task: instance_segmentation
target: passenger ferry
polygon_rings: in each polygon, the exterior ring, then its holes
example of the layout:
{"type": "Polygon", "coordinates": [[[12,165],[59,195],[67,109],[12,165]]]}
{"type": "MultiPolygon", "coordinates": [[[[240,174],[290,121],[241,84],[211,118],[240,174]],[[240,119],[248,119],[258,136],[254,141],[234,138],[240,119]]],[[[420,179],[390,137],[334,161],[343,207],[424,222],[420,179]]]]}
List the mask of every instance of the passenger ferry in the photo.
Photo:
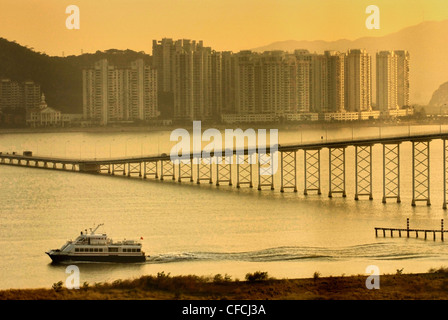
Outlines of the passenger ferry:
{"type": "Polygon", "coordinates": [[[142,250],[142,245],[140,242],[132,240],[126,240],[115,242],[109,238],[104,233],[100,234],[95,233],[99,227],[104,224],[99,224],[93,231],[90,227],[90,234],[87,233],[87,229],[83,232],[73,241],[72,240],[68,241],[59,249],[51,250],[45,253],[51,258],[53,263],[66,262],[115,262],[128,263],[143,262],[147,260],[145,254],[142,250]]]}

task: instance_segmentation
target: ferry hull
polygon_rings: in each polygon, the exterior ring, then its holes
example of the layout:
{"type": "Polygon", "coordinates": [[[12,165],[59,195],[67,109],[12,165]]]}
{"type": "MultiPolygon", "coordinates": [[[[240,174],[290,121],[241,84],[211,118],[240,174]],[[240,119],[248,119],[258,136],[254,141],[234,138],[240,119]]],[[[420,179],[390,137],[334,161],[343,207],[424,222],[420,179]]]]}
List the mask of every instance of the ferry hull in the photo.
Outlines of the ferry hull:
{"type": "Polygon", "coordinates": [[[52,260],[53,263],[72,262],[103,262],[126,263],[132,263],[145,262],[147,258],[143,255],[137,256],[109,255],[95,256],[80,255],[76,255],[56,254],[46,252],[52,260]]]}

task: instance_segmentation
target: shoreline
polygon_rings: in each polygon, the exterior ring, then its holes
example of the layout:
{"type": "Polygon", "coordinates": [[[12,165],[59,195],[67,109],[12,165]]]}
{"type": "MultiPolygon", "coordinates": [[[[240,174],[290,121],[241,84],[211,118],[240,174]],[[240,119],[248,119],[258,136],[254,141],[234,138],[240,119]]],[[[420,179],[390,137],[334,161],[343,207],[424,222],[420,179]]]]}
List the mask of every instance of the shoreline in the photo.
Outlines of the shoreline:
{"type": "Polygon", "coordinates": [[[378,289],[367,289],[366,282],[373,283],[367,275],[337,276],[322,277],[316,272],[313,278],[295,279],[278,279],[270,278],[262,272],[256,272],[244,281],[233,280],[227,275],[223,276],[218,274],[213,277],[201,277],[193,275],[181,276],[171,276],[163,272],[155,276],[143,276],[137,279],[125,280],[117,280],[111,283],[80,284],[80,289],[66,289],[61,282],[53,284],[53,288],[29,289],[12,289],[0,291],[0,300],[131,300],[259,300],[429,300],[448,300],[448,269],[443,267],[439,269],[431,269],[427,273],[403,274],[400,269],[394,274],[379,275],[378,289]]]}
{"type": "MultiPolygon", "coordinates": [[[[439,121],[437,122],[409,120],[411,121],[390,122],[376,121],[358,121],[336,122],[300,123],[257,123],[249,124],[245,123],[237,124],[224,124],[202,123],[202,129],[211,128],[215,128],[220,130],[229,129],[235,129],[239,128],[243,130],[251,128],[254,129],[267,129],[290,130],[319,129],[357,127],[401,126],[415,125],[416,126],[443,124],[439,121]]],[[[99,126],[95,127],[53,127],[31,128],[27,127],[19,128],[0,128],[0,134],[22,134],[45,133],[71,133],[75,132],[92,133],[107,133],[130,132],[152,132],[171,131],[180,128],[185,128],[192,131],[192,123],[180,123],[180,124],[161,126],[107,126],[103,127],[99,126]]]]}

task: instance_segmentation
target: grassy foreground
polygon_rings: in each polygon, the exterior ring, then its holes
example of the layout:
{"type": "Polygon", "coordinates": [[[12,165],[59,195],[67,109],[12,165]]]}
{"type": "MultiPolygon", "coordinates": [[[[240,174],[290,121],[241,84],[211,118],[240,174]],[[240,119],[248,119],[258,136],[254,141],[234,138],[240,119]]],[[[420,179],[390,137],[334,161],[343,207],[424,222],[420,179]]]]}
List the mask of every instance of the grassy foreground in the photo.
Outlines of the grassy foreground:
{"type": "Polygon", "coordinates": [[[341,299],[346,300],[378,300],[421,299],[425,300],[448,299],[448,269],[443,268],[420,274],[403,274],[399,269],[395,275],[389,274],[380,276],[380,289],[366,289],[366,275],[351,276],[321,277],[316,273],[312,279],[270,279],[264,271],[246,275],[246,281],[231,280],[229,276],[200,277],[192,275],[184,276],[171,276],[162,272],[155,276],[143,276],[137,279],[129,280],[118,280],[111,283],[83,284],[80,289],[66,289],[60,282],[47,289],[14,289],[0,291],[0,300],[106,300],[147,299],[160,300],[183,299],[199,300],[203,299],[254,300],[276,299],[281,300],[341,299]]]}

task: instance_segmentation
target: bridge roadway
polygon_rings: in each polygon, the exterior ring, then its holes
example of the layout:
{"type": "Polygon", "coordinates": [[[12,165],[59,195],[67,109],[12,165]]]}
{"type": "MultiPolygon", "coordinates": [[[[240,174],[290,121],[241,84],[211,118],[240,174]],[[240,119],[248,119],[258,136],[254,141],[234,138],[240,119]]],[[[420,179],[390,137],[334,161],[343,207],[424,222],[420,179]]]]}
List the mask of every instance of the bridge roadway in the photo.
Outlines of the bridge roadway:
{"type": "MultiPolygon", "coordinates": [[[[379,144],[394,144],[412,141],[428,141],[437,139],[448,140],[448,132],[446,133],[439,133],[416,135],[408,135],[388,137],[382,137],[358,139],[346,140],[339,140],[304,143],[282,144],[274,145],[275,151],[284,152],[303,150],[330,148],[338,148],[352,146],[361,146],[379,144]]],[[[97,164],[101,165],[106,164],[116,164],[126,162],[143,162],[166,161],[171,160],[170,155],[165,153],[154,155],[150,155],[130,157],[102,158],[81,159],[73,158],[64,158],[48,156],[41,156],[35,155],[31,156],[27,156],[19,154],[5,153],[0,152],[0,159],[5,159],[26,160],[43,162],[67,164],[97,164]]],[[[210,152],[210,156],[214,157],[215,155],[222,156],[226,155],[226,151],[231,152],[235,155],[238,153],[246,155],[254,153],[259,153],[259,149],[264,153],[270,153],[270,145],[262,147],[256,147],[240,149],[234,149],[231,151],[226,149],[210,152]]],[[[190,154],[183,157],[185,159],[203,158],[202,150],[201,153],[190,152],[190,154]]]]}
{"type": "MultiPolygon", "coordinates": [[[[324,147],[329,149],[328,197],[338,193],[346,198],[345,181],[346,170],[345,148],[351,146],[355,147],[355,201],[364,195],[372,200],[372,145],[383,144],[383,204],[391,197],[400,203],[400,143],[405,142],[412,142],[412,205],[421,200],[430,206],[430,140],[441,139],[443,142],[443,174],[444,196],[443,208],[447,209],[447,188],[448,150],[447,146],[448,132],[438,132],[390,136],[383,136],[343,140],[328,139],[321,136],[321,141],[302,143],[279,144],[271,146],[226,150],[216,151],[206,155],[201,152],[192,152],[181,157],[183,159],[228,158],[236,156],[236,175],[238,188],[245,184],[253,188],[253,160],[252,155],[258,155],[258,190],[268,187],[274,189],[274,172],[269,168],[276,150],[280,156],[281,192],[290,189],[297,193],[297,150],[304,150],[304,177],[305,183],[304,194],[314,191],[321,195],[321,161],[320,152],[324,147]],[[265,155],[271,162],[262,159],[260,155],[265,155]]],[[[215,164],[191,161],[187,163],[181,162],[173,163],[169,154],[93,159],[74,159],[1,152],[0,157],[0,164],[25,166],[39,168],[68,170],[80,172],[133,175],[145,178],[151,175],[162,180],[170,176],[174,181],[177,170],[179,183],[184,179],[194,180],[193,167],[197,166],[196,172],[198,184],[203,180],[213,183],[212,168],[216,164],[216,185],[225,182],[232,186],[232,167],[229,162],[219,161],[215,164]]]]}

